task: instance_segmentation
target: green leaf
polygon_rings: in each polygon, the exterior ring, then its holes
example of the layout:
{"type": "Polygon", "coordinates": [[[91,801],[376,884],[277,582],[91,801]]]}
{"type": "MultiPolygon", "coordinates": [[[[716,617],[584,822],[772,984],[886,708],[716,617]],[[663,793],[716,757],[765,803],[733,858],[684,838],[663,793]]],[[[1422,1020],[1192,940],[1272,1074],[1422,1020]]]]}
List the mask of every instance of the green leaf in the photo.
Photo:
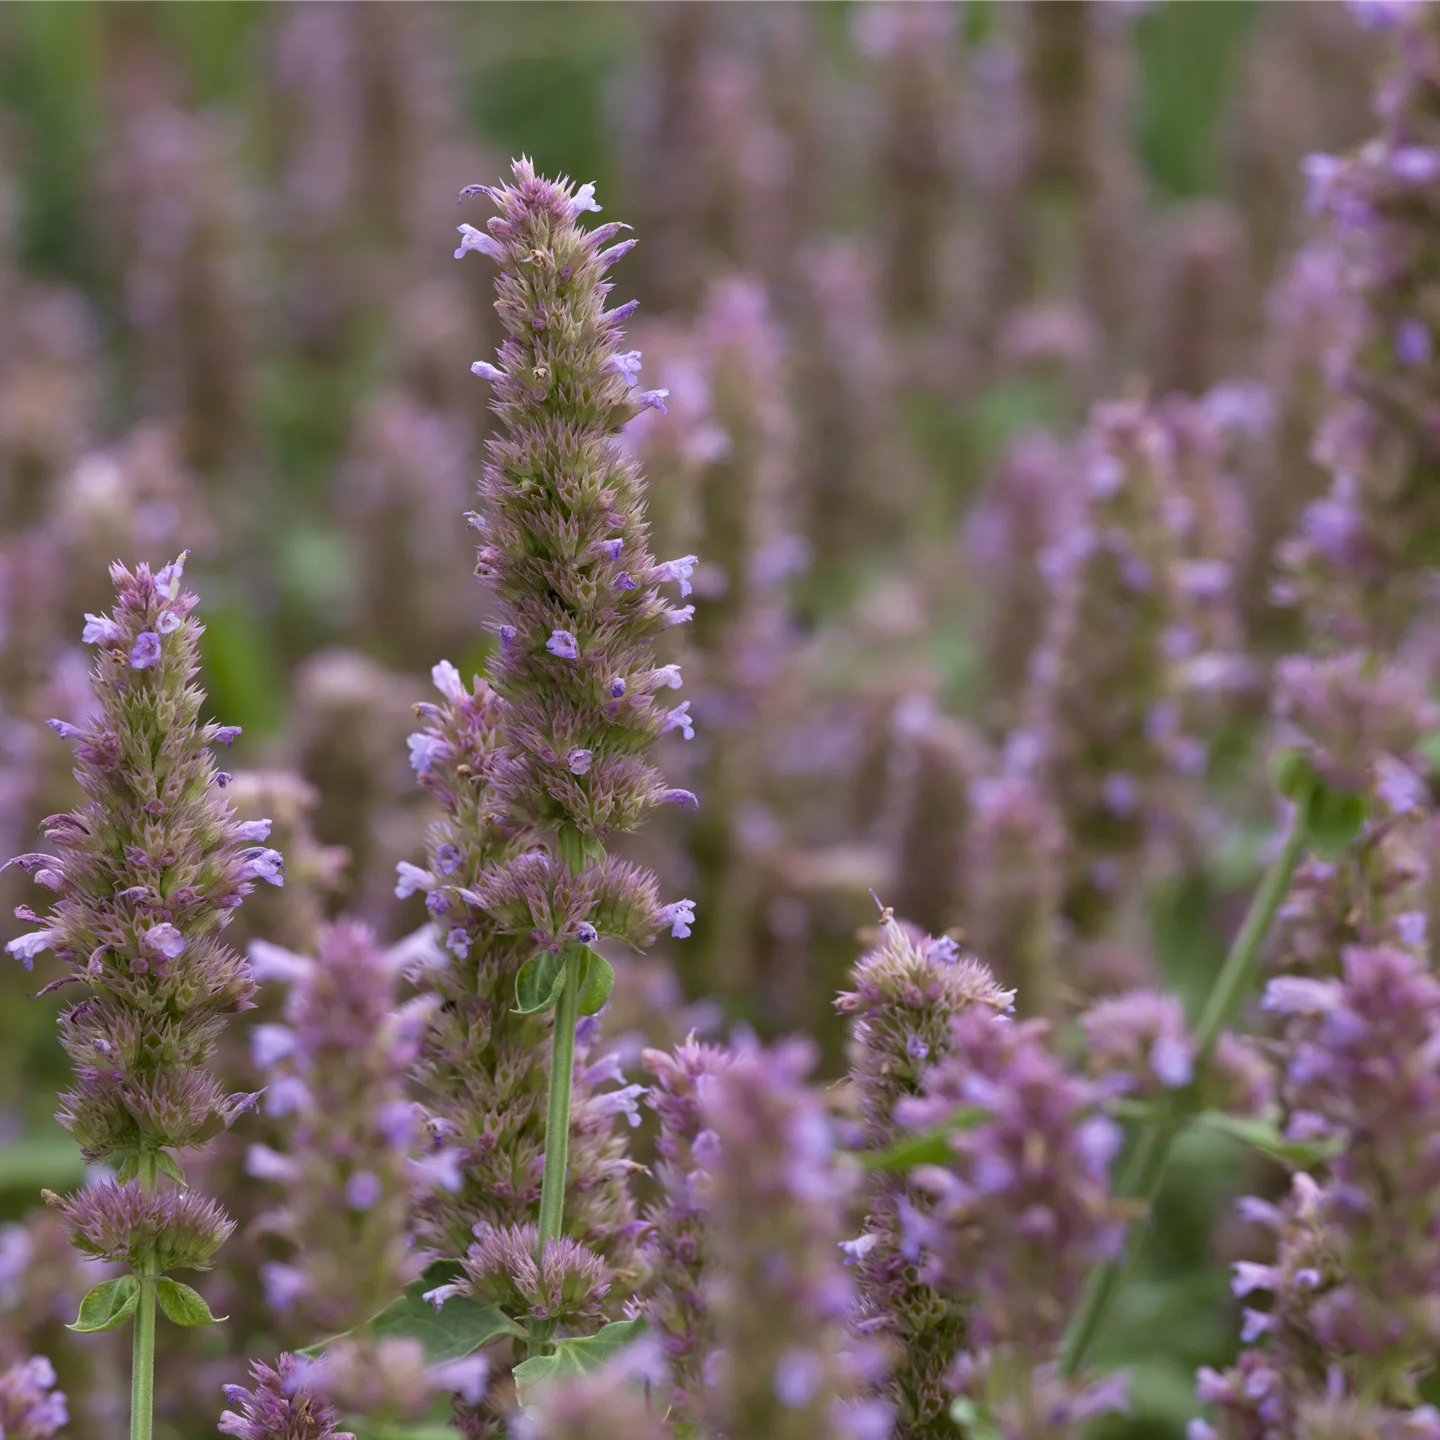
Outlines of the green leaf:
{"type": "Polygon", "coordinates": [[[953,1157],[948,1141],[949,1134],[974,1128],[990,1113],[981,1106],[961,1106],[943,1123],[929,1130],[903,1138],[883,1151],[859,1154],[858,1158],[864,1169],[890,1173],[907,1171],[925,1164],[943,1164],[953,1157]]]}
{"type": "Polygon", "coordinates": [[[526,962],[516,977],[516,1003],[514,1013],[521,1015],[541,1013],[554,1006],[564,986],[566,969],[564,951],[557,955],[547,949],[526,962]]]}
{"type": "Polygon", "coordinates": [[[1227,1136],[1273,1157],[1291,1168],[1306,1169],[1332,1157],[1343,1149],[1343,1142],[1336,1140],[1297,1141],[1284,1136],[1280,1131],[1274,1118],[1241,1117],[1207,1110],[1196,1116],[1193,1122],[1196,1128],[1227,1136]]]}
{"type": "Polygon", "coordinates": [[[590,951],[585,958],[582,974],[578,1013],[583,1016],[596,1015],[608,1001],[614,985],[615,975],[612,965],[598,952],[590,951]]]}
{"type": "MultiPolygon", "coordinates": [[[[419,1340],[431,1365],[464,1357],[503,1336],[526,1339],[527,1330],[493,1305],[483,1304],[455,1294],[446,1300],[439,1311],[423,1296],[450,1281],[462,1271],[455,1261],[436,1261],[392,1303],[362,1327],[378,1339],[392,1336],[419,1340]]],[[[307,1356],[319,1355],[330,1341],[325,1341],[299,1352],[307,1356]]]]}
{"type": "Polygon", "coordinates": [[[178,1161],[167,1151],[162,1149],[154,1153],[158,1170],[174,1180],[182,1187],[186,1187],[188,1182],[178,1161]]]}
{"type": "Polygon", "coordinates": [[[125,1184],[137,1177],[139,1169],[139,1154],[133,1151],[122,1152],[122,1157],[115,1171],[115,1178],[118,1183],[125,1184]]]}
{"type": "Polygon", "coordinates": [[[520,1363],[512,1372],[521,1406],[525,1407],[533,1402],[538,1387],[551,1381],[582,1375],[600,1368],[645,1332],[645,1321],[638,1317],[632,1320],[612,1322],[592,1336],[570,1337],[557,1340],[552,1354],[532,1357],[520,1363]]]}
{"type": "Polygon", "coordinates": [[[204,1298],[192,1288],[167,1277],[160,1277],[157,1282],[157,1298],[161,1311],[175,1324],[188,1327],[217,1324],[229,1317],[214,1317],[204,1298]]]}
{"type": "Polygon", "coordinates": [[[966,1398],[959,1398],[952,1403],[949,1416],[964,1429],[970,1440],[1000,1440],[999,1431],[983,1410],[972,1401],[966,1398]]]}
{"type": "Polygon", "coordinates": [[[1308,757],[1301,751],[1292,749],[1283,752],[1276,758],[1273,768],[1274,781],[1280,794],[1297,805],[1304,806],[1308,800],[1314,787],[1320,782],[1308,757]]]}
{"type": "Polygon", "coordinates": [[[81,1301],[76,1322],[66,1327],[78,1333],[94,1333],[118,1328],[135,1310],[139,1301],[140,1285],[135,1274],[128,1274],[99,1284],[90,1290],[81,1301]]]}
{"type": "Polygon", "coordinates": [[[1336,860],[1356,839],[1369,814],[1369,802],[1366,796],[1345,792],[1318,781],[1311,792],[1305,812],[1306,841],[1310,849],[1323,860],[1336,860]]]}

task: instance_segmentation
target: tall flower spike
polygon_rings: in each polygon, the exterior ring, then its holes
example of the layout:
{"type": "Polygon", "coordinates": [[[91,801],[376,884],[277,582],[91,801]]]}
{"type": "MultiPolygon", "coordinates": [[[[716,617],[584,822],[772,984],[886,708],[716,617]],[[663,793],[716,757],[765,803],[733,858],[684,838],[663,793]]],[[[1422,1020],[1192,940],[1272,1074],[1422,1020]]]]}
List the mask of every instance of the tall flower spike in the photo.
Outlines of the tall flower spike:
{"type": "Polygon", "coordinates": [[[1155,839],[1155,818],[1171,807],[1174,778],[1192,762],[1192,749],[1176,731],[1177,655],[1189,641],[1178,574],[1177,491],[1170,439],[1147,406],[1130,401],[1097,406],[1079,455],[1084,485],[1083,508],[1043,560],[1052,586],[1052,603],[1041,645],[1033,659],[1021,731],[1011,735],[1010,745],[1031,753],[1042,788],[1055,804],[1072,839],[1063,911],[1082,939],[1102,936],[1121,899],[1120,876],[1142,858],[1155,839]]]}
{"type": "MultiPolygon", "coordinates": [[[[183,557],[158,572],[111,567],[118,594],[113,614],[92,620],[87,633],[100,648],[93,681],[98,708],[81,726],[55,725],[74,744],[84,803],[75,813],[51,816],[43,828],[59,853],[22,855],[13,862],[58,896],[40,929],[6,947],[29,966],[38,952],[52,949],[70,968],[60,983],[86,983],[92,993],[60,1015],[61,1042],[76,1065],[76,1083],[62,1096],[59,1117],[92,1163],[116,1157],[120,1181],[82,1191],[60,1206],[73,1240],[85,1252],[130,1262],[138,1277],[136,1373],[152,1368],[158,1277],[173,1266],[203,1268],[232,1227],[221,1211],[187,1190],[156,1191],[157,1169],[179,1174],[174,1152],[205,1143],[253,1103],[253,1096],[227,1094],[207,1066],[228,1015],[253,1006],[254,983],[244,959],[223,943],[223,930],[257,882],[283,883],[283,858],[264,844],[271,823],[235,819],[209,747],[234,742],[238,728],[200,723],[195,596],[182,586],[183,557]]],[[[151,1394],[137,1377],[137,1398],[151,1394]]]]}
{"type": "Polygon", "coordinates": [[[645,1314],[653,1332],[661,1339],[669,1366],[669,1389],[673,1413],[688,1423],[697,1423],[703,1413],[706,1363],[715,1346],[703,1289],[709,1256],[703,1194],[709,1179],[705,1161],[713,1162],[713,1134],[705,1129],[701,1116],[701,1091],[735,1062],[729,1049],[698,1043],[693,1035],[671,1052],[644,1050],[641,1063],[656,1080],[647,1099],[659,1122],[654,1172],[661,1196],[647,1211],[647,1253],[651,1266],[645,1314]]]}
{"type": "Polygon", "coordinates": [[[295,1245],[293,1257],[263,1264],[260,1276],[270,1307],[295,1334],[341,1333],[379,1311],[422,1267],[408,1247],[407,1222],[411,1195],[444,1184],[459,1185],[454,1151],[432,1154],[423,1170],[411,1159],[421,1140],[415,1108],[404,1092],[434,1000],[427,996],[399,1004],[397,966],[363,925],[340,920],[323,933],[313,961],[257,941],[250,956],[259,979],[288,982],[283,1024],[261,1024],[251,1034],[256,1067],[268,1074],[264,1105],[284,1131],[281,1151],[253,1145],[247,1168],[255,1179],[283,1181],[287,1193],[280,1209],[260,1222],[295,1245]]]}
{"type": "Polygon", "coordinates": [[[840,1264],[843,1209],[851,1187],[849,1176],[837,1165],[830,1125],[818,1095],[804,1083],[815,1057],[809,1043],[794,1039],[768,1051],[749,1051],[705,1086],[700,1098],[708,1177],[705,1188],[711,1263],[704,1296],[713,1316],[717,1353],[707,1367],[706,1417],[717,1433],[802,1440],[862,1440],[887,1433],[890,1413],[882,1402],[850,1399],[877,1378],[877,1355],[867,1341],[846,1336],[845,1322],[853,1306],[853,1287],[840,1264]]]}
{"type": "Polygon", "coordinates": [[[618,431],[646,407],[664,409],[665,392],[636,387],[637,355],[625,350],[616,312],[605,312],[606,270],[634,245],[614,222],[585,233],[571,184],[542,179],[524,158],[513,164],[514,184],[484,188],[500,212],[474,246],[500,262],[496,308],[507,335],[497,354],[501,378],[491,382],[503,433],[487,442],[488,461],[479,485],[480,567],[498,599],[500,644],[490,663],[503,744],[486,769],[501,820],[533,830],[549,849],[512,857],[479,877],[465,895],[504,932],[530,936],[535,950],[516,980],[517,1009],[532,1014],[555,1008],[545,1156],[537,1236],[540,1252],[561,1233],[567,1168],[575,1028],[579,1012],[594,1013],[606,1002],[612,971],[591,944],[603,934],[646,944],[664,915],[675,935],[687,934],[694,910],[685,902],[659,910],[650,875],[604,858],[607,839],[637,826],[652,806],[667,801],[693,807],[694,795],[668,787],[644,754],[667,729],[685,725],[684,713],[657,704],[656,637],[692,616],[694,605],[674,607],[661,598],[662,583],[685,588],[695,556],[662,566],[648,552],[642,475],[616,442],[618,431]]]}
{"type": "Polygon", "coordinates": [[[665,730],[668,711],[652,699],[655,637],[691,613],[666,603],[659,588],[668,576],[646,549],[642,477],[613,441],[621,426],[664,396],[633,387],[621,347],[623,333],[603,308],[611,287],[604,273],[634,241],[603,248],[620,230],[614,223],[587,233],[578,228],[568,183],[553,184],[522,159],[514,165],[515,184],[488,191],[502,213],[490,223],[490,252],[501,263],[497,309],[508,334],[497,355],[502,378],[493,382],[494,407],[506,433],[489,441],[489,460],[480,484],[483,570],[500,603],[505,640],[491,663],[492,682],[503,701],[504,752],[491,767],[501,809],[557,836],[564,849],[635,827],[649,809],[672,795],[642,754],[665,730]],[[589,770],[578,776],[564,758],[576,748],[591,751],[589,770]],[[609,687],[618,676],[628,683],[623,697],[613,698],[609,687]]]}
{"type": "MultiPolygon", "coordinates": [[[[836,1009],[851,1017],[850,1073],[860,1101],[865,1149],[882,1150],[900,1136],[894,1116],[897,1101],[919,1095],[925,1070],[948,1057],[952,1035],[951,1020],[973,1007],[1001,1014],[1011,1008],[1014,994],[1001,988],[984,964],[960,953],[954,941],[926,937],[905,924],[885,920],[876,947],[855,965],[852,990],[838,996],[836,1009]]],[[[925,1199],[902,1177],[877,1173],[871,1181],[866,1222],[860,1236],[844,1246],[855,1267],[859,1295],[857,1326],[862,1332],[883,1334],[898,1345],[888,1383],[876,1389],[895,1407],[896,1440],[930,1440],[953,1434],[946,1374],[965,1337],[965,1301],[942,1295],[916,1273],[913,1257],[907,1256],[901,1216],[925,1205],[925,1199]]]]}
{"type": "Polygon", "coordinates": [[[926,1074],[924,1098],[900,1102],[899,1120],[922,1127],[944,1122],[961,1105],[977,1106],[986,1113],[975,1126],[950,1135],[953,1158],[943,1166],[923,1166],[912,1178],[930,1200],[926,1211],[907,1211],[906,1243],[923,1276],[943,1294],[964,1298],[970,1306],[968,1342],[952,1373],[952,1384],[1005,1434],[1066,1434],[1066,1430],[1032,1432],[1016,1426],[1016,1419],[1041,1407],[1079,1420],[1087,1409],[1115,1408],[1116,1395],[1059,1379],[1049,1367],[1091,1269],[1122,1243],[1121,1213],[1110,1193],[1107,1168],[1122,1140],[1118,1126],[1098,1112],[1102,1089],[1065,1071],[1047,1051],[1045,1021],[1009,1022],[990,1009],[974,1005],[953,1020],[949,1055],[926,1074]]]}

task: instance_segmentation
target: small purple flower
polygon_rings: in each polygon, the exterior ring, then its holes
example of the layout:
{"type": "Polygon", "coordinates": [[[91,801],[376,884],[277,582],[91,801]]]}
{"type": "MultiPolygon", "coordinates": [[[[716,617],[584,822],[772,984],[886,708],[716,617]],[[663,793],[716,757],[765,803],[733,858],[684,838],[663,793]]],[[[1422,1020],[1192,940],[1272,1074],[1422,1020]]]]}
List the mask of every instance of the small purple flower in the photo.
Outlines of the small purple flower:
{"type": "Polygon", "coordinates": [[[503,624],[498,627],[497,634],[503,648],[508,649],[514,644],[517,634],[516,626],[503,624]]]}
{"type": "Polygon", "coordinates": [[[505,373],[500,368],[489,362],[483,360],[474,362],[470,366],[471,372],[480,377],[493,382],[505,379],[505,373]]]}
{"type": "Polygon", "coordinates": [[[587,182],[578,188],[570,201],[570,214],[572,219],[577,217],[584,212],[600,212],[604,209],[595,200],[595,182],[587,182]]]}
{"type": "Polygon", "coordinates": [[[44,722],[51,728],[63,739],[72,740],[80,738],[83,732],[77,727],[65,721],[53,718],[44,722]]]}
{"type": "Polygon", "coordinates": [[[631,575],[626,572],[620,572],[613,583],[616,589],[626,592],[635,591],[638,587],[637,583],[631,575]]]}
{"type": "Polygon", "coordinates": [[[578,776],[582,776],[588,773],[591,767],[593,759],[593,750],[581,747],[574,747],[567,752],[566,759],[567,766],[572,773],[578,776]]]}
{"type": "Polygon", "coordinates": [[[462,863],[462,856],[458,847],[453,844],[446,842],[437,847],[435,853],[435,861],[436,867],[442,875],[450,875],[455,873],[460,867],[462,863]]]}
{"type": "Polygon", "coordinates": [[[241,851],[241,855],[245,862],[241,871],[243,877],[249,879],[263,879],[275,886],[282,887],[284,883],[284,865],[283,856],[274,849],[257,847],[241,851]]]}
{"type": "Polygon", "coordinates": [[[352,1210],[363,1212],[371,1210],[379,1201],[383,1192],[383,1185],[378,1175],[368,1170],[360,1170],[351,1175],[345,1186],[346,1200],[352,1210]]]}
{"type": "Polygon", "coordinates": [[[264,1023],[256,1026],[251,1034],[251,1053],[253,1062],[259,1069],[269,1071],[296,1052],[296,1036],[294,1030],[287,1026],[273,1023],[264,1023]]]}
{"type": "Polygon", "coordinates": [[[607,363],[607,367],[621,375],[632,388],[636,386],[641,368],[641,353],[638,349],[632,351],[617,353],[607,363]]]}
{"type": "Polygon", "coordinates": [[[609,693],[612,698],[619,699],[626,693],[627,685],[625,679],[616,677],[616,679],[612,680],[608,688],[609,693]]]}
{"type": "Polygon", "coordinates": [[[43,930],[20,936],[8,943],[5,948],[13,956],[28,970],[33,970],[35,956],[44,951],[52,948],[58,936],[55,931],[43,930]]]}
{"type": "Polygon", "coordinates": [[[462,928],[454,927],[449,930],[446,939],[446,949],[459,958],[464,959],[468,954],[472,942],[469,933],[462,928]]]}
{"type": "Polygon", "coordinates": [[[1427,364],[1433,356],[1433,337],[1429,326],[1415,317],[1406,317],[1396,324],[1394,338],[1394,348],[1397,360],[1403,365],[1411,367],[1427,364]]]}
{"type": "Polygon", "coordinates": [[[597,264],[602,268],[608,267],[630,252],[639,241],[632,238],[620,242],[600,252],[596,257],[597,264]]]}
{"type": "Polygon", "coordinates": [[[139,634],[130,653],[130,667],[136,669],[146,669],[161,659],[161,648],[159,635],[152,631],[144,631],[139,634]]]}
{"type": "Polygon", "coordinates": [[[503,247],[489,235],[468,224],[462,224],[456,227],[462,237],[460,245],[454,253],[454,258],[459,259],[472,249],[499,261],[503,261],[506,257],[503,247]]]}
{"type": "Polygon", "coordinates": [[[575,935],[578,942],[583,945],[593,945],[598,937],[596,928],[588,922],[581,922],[576,928],[575,935]]]}
{"type": "Polygon", "coordinates": [[[681,607],[670,609],[665,616],[666,623],[671,626],[686,623],[692,619],[696,608],[692,604],[681,607]]]}
{"type": "Polygon", "coordinates": [[[664,402],[670,393],[669,388],[659,388],[636,393],[632,398],[635,404],[641,408],[654,408],[662,414],[668,414],[668,410],[664,402]]]}
{"type": "Polygon", "coordinates": [[[662,582],[674,580],[678,582],[680,595],[684,598],[692,593],[690,578],[694,572],[699,558],[692,553],[675,560],[664,562],[655,567],[654,574],[657,581],[662,582]]]}
{"type": "Polygon", "coordinates": [[[689,714],[690,702],[686,701],[669,711],[662,723],[660,733],[664,734],[672,730],[679,729],[686,740],[693,739],[695,733],[692,720],[689,714]]]}
{"type": "Polygon", "coordinates": [[[579,658],[578,644],[575,636],[567,630],[555,629],[546,643],[546,648],[551,654],[563,659],[574,660],[579,658]]]}
{"type": "Polygon", "coordinates": [[[793,1348],[784,1353],[776,1363],[773,1380],[775,1397],[788,1409],[802,1409],[807,1408],[818,1392],[825,1379],[824,1361],[812,1350],[793,1348]]]}
{"type": "Polygon", "coordinates": [[[681,667],[677,664],[669,664],[657,668],[651,672],[651,683],[657,688],[679,689],[683,685],[681,667]]]}
{"type": "Polygon", "coordinates": [[[233,743],[242,733],[242,727],[234,725],[213,726],[211,733],[212,743],[222,744],[228,749],[233,748],[233,743]]]}
{"type": "Polygon", "coordinates": [[[234,839],[248,841],[262,841],[269,838],[272,827],[272,821],[268,817],[251,821],[238,822],[233,828],[234,839]]]}
{"type": "Polygon", "coordinates": [[[695,919],[695,902],[687,898],[662,907],[659,913],[659,924],[671,926],[672,938],[689,938],[692,932],[691,928],[695,919]]]}
{"type": "Polygon", "coordinates": [[[407,737],[407,741],[411,768],[418,774],[425,774],[431,769],[442,750],[442,742],[427,732],[416,732],[407,737]]]}
{"type": "Polygon", "coordinates": [[[396,898],[406,899],[418,891],[428,892],[434,889],[436,882],[433,874],[409,862],[402,861],[397,863],[397,881],[394,891],[396,898]]]}
{"type": "Polygon", "coordinates": [[[173,924],[163,923],[151,927],[145,932],[144,939],[146,946],[153,952],[166,958],[175,958],[187,948],[185,938],[173,924]]]}
{"type": "Polygon", "coordinates": [[[89,644],[112,644],[121,639],[123,632],[120,626],[111,618],[86,612],[84,617],[86,622],[82,632],[82,642],[89,644]]]}

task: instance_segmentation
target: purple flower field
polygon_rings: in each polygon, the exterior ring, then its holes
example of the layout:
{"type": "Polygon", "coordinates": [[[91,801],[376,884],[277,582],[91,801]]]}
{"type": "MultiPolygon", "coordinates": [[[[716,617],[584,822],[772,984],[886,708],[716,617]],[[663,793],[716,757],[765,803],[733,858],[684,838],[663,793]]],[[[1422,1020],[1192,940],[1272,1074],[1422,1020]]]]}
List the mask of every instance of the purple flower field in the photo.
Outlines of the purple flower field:
{"type": "Polygon", "coordinates": [[[0,1440],[1080,1440],[1440,1440],[1440,584],[1440,4],[1435,0],[820,0],[804,3],[77,3],[0,7],[0,800],[5,965],[0,968],[0,1440]]]}

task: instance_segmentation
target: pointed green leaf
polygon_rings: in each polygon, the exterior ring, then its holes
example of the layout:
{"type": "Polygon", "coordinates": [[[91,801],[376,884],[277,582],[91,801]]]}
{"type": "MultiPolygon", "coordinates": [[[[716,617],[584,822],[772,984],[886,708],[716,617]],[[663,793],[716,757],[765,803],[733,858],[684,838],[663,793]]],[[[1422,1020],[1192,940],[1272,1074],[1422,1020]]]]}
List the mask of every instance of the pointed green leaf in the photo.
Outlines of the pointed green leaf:
{"type": "Polygon", "coordinates": [[[600,1368],[644,1333],[646,1327],[643,1318],[608,1323],[596,1335],[563,1338],[555,1342],[554,1351],[548,1355],[532,1357],[520,1363],[512,1372],[521,1406],[525,1407],[534,1401],[537,1387],[552,1381],[585,1374],[600,1368]]]}
{"type": "Polygon", "coordinates": [[[1232,1116],[1219,1111],[1204,1111],[1195,1117],[1194,1123],[1197,1127],[1227,1136],[1271,1156],[1291,1168],[1306,1169],[1332,1157],[1343,1149],[1343,1142],[1332,1140],[1298,1141],[1285,1136],[1279,1129],[1274,1118],[1232,1116]]]}
{"type": "MultiPolygon", "coordinates": [[[[417,1339],[424,1348],[428,1364],[463,1358],[501,1337],[528,1338],[525,1328],[492,1305],[482,1304],[459,1295],[449,1297],[438,1311],[424,1295],[461,1275],[461,1268],[456,1261],[437,1261],[427,1268],[423,1275],[364,1327],[377,1339],[390,1336],[417,1339]]],[[[319,1355],[330,1341],[325,1341],[299,1352],[307,1356],[319,1355]]]]}
{"type": "Polygon", "coordinates": [[[929,1130],[905,1137],[886,1149],[878,1152],[862,1153],[857,1157],[867,1170],[891,1173],[907,1171],[926,1164],[942,1164],[950,1160],[954,1153],[948,1144],[948,1136],[957,1131],[972,1129],[988,1115],[989,1111],[977,1106],[961,1106],[944,1123],[929,1130]]]}
{"type": "Polygon", "coordinates": [[[140,1293],[140,1285],[136,1275],[128,1274],[99,1284],[90,1290],[81,1301],[76,1322],[66,1327],[79,1333],[93,1333],[118,1328],[136,1309],[140,1293]]]}
{"type": "Polygon", "coordinates": [[[1306,804],[1318,779],[1310,761],[1303,751],[1292,749],[1281,753],[1274,762],[1273,773],[1276,786],[1281,795],[1300,806],[1306,804]]]}
{"type": "Polygon", "coordinates": [[[614,985],[615,975],[613,968],[606,958],[593,950],[586,955],[582,977],[578,1013],[583,1016],[596,1015],[607,1003],[614,985]]]}
{"type": "Polygon", "coordinates": [[[565,953],[555,954],[547,950],[526,962],[516,977],[516,1004],[514,1013],[521,1015],[541,1013],[550,1009],[557,1001],[565,983],[565,953]]]}
{"type": "Polygon", "coordinates": [[[214,1317],[204,1298],[192,1288],[167,1277],[160,1277],[157,1282],[157,1298],[161,1311],[175,1324],[188,1327],[217,1324],[229,1317],[214,1317]]]}
{"type": "Polygon", "coordinates": [[[132,1180],[138,1175],[139,1165],[139,1158],[137,1153],[133,1151],[122,1152],[120,1162],[115,1171],[115,1178],[117,1182],[123,1184],[132,1180]]]}
{"type": "Polygon", "coordinates": [[[1369,814],[1368,797],[1345,792],[1318,781],[1310,795],[1305,811],[1306,842],[1311,850],[1323,860],[1336,860],[1357,838],[1369,814]]]}
{"type": "Polygon", "coordinates": [[[162,1149],[155,1153],[156,1164],[159,1171],[176,1181],[181,1187],[187,1187],[187,1182],[182,1169],[175,1157],[167,1151],[162,1149]]]}

